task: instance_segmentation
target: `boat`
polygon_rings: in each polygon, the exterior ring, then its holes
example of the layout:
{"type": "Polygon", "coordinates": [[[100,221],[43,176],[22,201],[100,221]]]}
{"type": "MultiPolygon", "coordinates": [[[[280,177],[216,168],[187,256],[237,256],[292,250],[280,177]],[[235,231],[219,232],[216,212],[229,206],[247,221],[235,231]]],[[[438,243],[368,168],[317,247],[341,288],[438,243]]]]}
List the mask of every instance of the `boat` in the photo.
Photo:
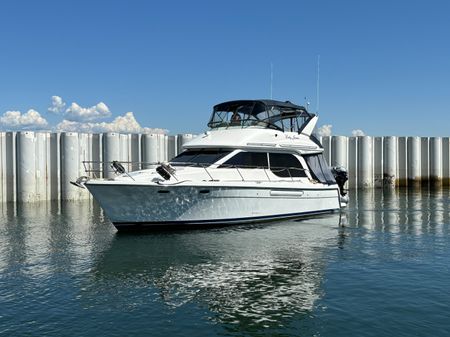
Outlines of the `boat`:
{"type": "Polygon", "coordinates": [[[183,151],[166,163],[146,163],[145,169],[127,172],[122,164],[116,161],[109,163],[116,173],[116,177],[107,179],[80,177],[74,184],[87,189],[103,209],[107,216],[119,231],[161,227],[217,226],[259,222],[302,217],[335,211],[346,206],[348,199],[344,189],[347,173],[343,168],[329,168],[323,155],[324,148],[313,134],[318,118],[316,114],[310,112],[304,107],[287,101],[263,100],[234,100],[215,105],[208,125],[209,129],[184,145],[183,151]]]}

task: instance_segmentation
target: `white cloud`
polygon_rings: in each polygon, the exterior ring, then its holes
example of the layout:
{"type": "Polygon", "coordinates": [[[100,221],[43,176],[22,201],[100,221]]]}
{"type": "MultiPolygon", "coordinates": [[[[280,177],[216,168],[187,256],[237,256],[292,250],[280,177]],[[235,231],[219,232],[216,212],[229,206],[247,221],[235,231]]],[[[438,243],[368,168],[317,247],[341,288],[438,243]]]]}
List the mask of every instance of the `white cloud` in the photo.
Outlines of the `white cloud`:
{"type": "Polygon", "coordinates": [[[109,108],[105,103],[101,102],[91,107],[87,108],[82,107],[74,102],[66,109],[66,104],[60,96],[51,96],[51,106],[47,108],[49,112],[62,116],[63,120],[58,125],[50,127],[45,119],[35,110],[31,108],[28,112],[23,114],[19,111],[8,111],[0,116],[0,130],[10,130],[14,131],[27,130],[45,130],[82,132],[93,133],[111,132],[126,133],[168,133],[166,129],[142,127],[136,120],[132,112],[128,112],[121,116],[116,117],[112,122],[98,122],[97,119],[103,118],[111,116],[109,108]]]}
{"type": "Polygon", "coordinates": [[[66,104],[62,99],[60,96],[52,96],[51,100],[52,100],[51,106],[48,109],[48,111],[53,113],[58,114],[64,111],[66,104]]]}
{"type": "Polygon", "coordinates": [[[358,129],[354,129],[356,130],[352,130],[352,136],[355,137],[361,136],[365,136],[365,134],[362,130],[358,129]]]}
{"type": "Polygon", "coordinates": [[[317,131],[317,135],[320,136],[331,136],[332,134],[332,125],[328,124],[329,125],[324,125],[318,128],[317,131]]]}
{"type": "Polygon", "coordinates": [[[101,102],[89,108],[84,108],[77,104],[78,103],[73,102],[70,106],[65,112],[64,116],[66,120],[78,122],[90,122],[94,120],[111,116],[111,113],[108,107],[105,103],[101,102]]]}
{"type": "Polygon", "coordinates": [[[74,102],[65,110],[66,104],[60,96],[52,96],[51,101],[52,101],[51,105],[48,109],[49,112],[57,114],[63,113],[65,119],[70,121],[83,122],[91,122],[98,119],[109,117],[112,116],[108,106],[102,102],[88,108],[82,107],[78,104],[74,102]]]}
{"type": "Polygon", "coordinates": [[[20,111],[8,111],[3,114],[0,118],[0,128],[4,130],[40,130],[44,129],[48,126],[48,122],[34,109],[30,109],[26,113],[22,114],[20,111]]]}
{"type": "Polygon", "coordinates": [[[142,127],[136,120],[132,112],[127,112],[125,115],[116,117],[113,121],[109,123],[105,122],[98,123],[86,122],[85,123],[81,122],[68,120],[64,120],[56,126],[57,131],[83,132],[90,133],[115,132],[122,133],[165,133],[168,131],[164,129],[142,127]]]}

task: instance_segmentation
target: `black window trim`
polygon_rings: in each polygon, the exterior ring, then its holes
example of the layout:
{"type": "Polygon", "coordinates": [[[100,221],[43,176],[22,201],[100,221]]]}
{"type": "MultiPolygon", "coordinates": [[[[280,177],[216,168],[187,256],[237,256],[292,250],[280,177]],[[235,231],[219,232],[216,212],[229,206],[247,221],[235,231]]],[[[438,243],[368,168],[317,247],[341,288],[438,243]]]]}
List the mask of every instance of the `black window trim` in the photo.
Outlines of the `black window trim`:
{"type": "MultiPolygon", "coordinates": [[[[223,162],[219,164],[218,168],[230,168],[251,169],[269,169],[269,159],[268,152],[266,151],[253,151],[239,150],[236,152],[232,152],[233,155],[227,158],[223,162]],[[242,153],[265,153],[266,155],[267,167],[252,166],[235,164],[227,164],[227,162],[242,153]]],[[[222,159],[226,158],[224,157],[225,158],[220,158],[222,159]]]]}
{"type": "Polygon", "coordinates": [[[308,176],[305,169],[303,164],[300,159],[295,155],[297,154],[286,152],[269,152],[268,151],[269,169],[272,173],[278,177],[285,178],[308,178],[308,176]],[[293,167],[285,167],[273,166],[274,169],[279,169],[279,172],[284,172],[282,171],[286,170],[289,176],[288,177],[284,177],[279,175],[275,173],[272,169],[270,158],[270,154],[276,154],[289,155],[293,157],[298,162],[299,166],[299,168],[293,167]],[[299,171],[303,172],[298,176],[294,176],[291,174],[291,170],[299,171]]]}
{"type": "Polygon", "coordinates": [[[233,152],[226,156],[221,159],[222,163],[218,164],[218,168],[230,168],[251,169],[255,169],[259,168],[268,170],[278,177],[283,178],[308,178],[304,163],[297,157],[295,153],[285,152],[256,151],[252,150],[251,151],[241,150],[236,151],[238,152],[233,152]],[[267,167],[256,167],[258,166],[245,167],[245,165],[239,165],[227,164],[227,162],[240,154],[241,153],[265,153],[267,161],[267,167]],[[272,154],[276,154],[289,155],[293,157],[298,162],[298,167],[279,167],[271,165],[270,156],[272,154]],[[286,170],[289,176],[284,177],[277,174],[271,169],[280,169],[280,172],[286,170]],[[290,171],[301,171],[300,175],[292,175],[290,171]]]}
{"type": "Polygon", "coordinates": [[[174,166],[186,166],[193,167],[191,166],[205,167],[209,167],[216,164],[234,152],[234,149],[222,148],[188,148],[181,152],[169,161],[170,164],[174,166]],[[180,162],[174,161],[172,160],[187,152],[197,152],[197,154],[193,157],[195,158],[199,153],[204,152],[212,152],[215,151],[219,153],[219,152],[223,152],[222,156],[221,156],[213,162],[211,163],[206,163],[184,162],[180,162]]]}

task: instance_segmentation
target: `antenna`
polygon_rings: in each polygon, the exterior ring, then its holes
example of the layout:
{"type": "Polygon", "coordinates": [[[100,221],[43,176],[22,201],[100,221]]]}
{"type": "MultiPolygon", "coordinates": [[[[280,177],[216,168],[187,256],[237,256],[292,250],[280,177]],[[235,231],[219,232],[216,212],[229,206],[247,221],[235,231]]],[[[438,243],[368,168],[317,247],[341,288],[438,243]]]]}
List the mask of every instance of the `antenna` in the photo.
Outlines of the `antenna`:
{"type": "Polygon", "coordinates": [[[271,61],[270,66],[270,99],[273,99],[273,64],[271,61]]]}
{"type": "Polygon", "coordinates": [[[317,57],[317,74],[316,93],[316,111],[317,115],[319,113],[320,91],[320,53],[317,57]]]}

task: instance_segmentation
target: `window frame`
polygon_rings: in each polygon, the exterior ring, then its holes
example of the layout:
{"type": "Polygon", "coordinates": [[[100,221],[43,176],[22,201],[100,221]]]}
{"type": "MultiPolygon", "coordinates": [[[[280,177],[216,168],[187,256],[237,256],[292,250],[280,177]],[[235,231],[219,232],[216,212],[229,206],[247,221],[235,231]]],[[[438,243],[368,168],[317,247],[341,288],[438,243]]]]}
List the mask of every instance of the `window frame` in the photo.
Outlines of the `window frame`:
{"type": "Polygon", "coordinates": [[[270,172],[276,176],[280,178],[308,178],[307,171],[304,166],[301,160],[295,155],[297,154],[290,153],[272,152],[268,152],[269,168],[270,172]],[[289,176],[282,176],[276,173],[272,170],[271,159],[271,155],[288,155],[294,158],[297,162],[299,166],[298,168],[292,167],[276,166],[272,166],[276,169],[280,169],[279,173],[280,172],[282,172],[286,171],[288,175],[289,176]],[[292,171],[296,172],[300,172],[300,175],[292,175],[292,171]]]}
{"type": "Polygon", "coordinates": [[[219,168],[229,168],[248,169],[268,169],[269,167],[269,162],[268,153],[264,151],[250,151],[240,150],[240,151],[231,156],[222,162],[218,167],[219,168]],[[265,154],[266,156],[266,166],[254,166],[250,165],[234,164],[227,164],[227,162],[240,155],[241,154],[265,154]]]}
{"type": "Polygon", "coordinates": [[[218,164],[218,168],[227,168],[250,169],[261,169],[270,171],[271,173],[279,178],[285,178],[289,179],[298,178],[305,178],[310,179],[307,171],[308,171],[306,162],[302,161],[302,157],[294,153],[281,152],[259,151],[252,151],[240,150],[235,153],[231,153],[229,157],[224,157],[222,162],[218,164]],[[227,164],[227,162],[238,156],[244,153],[262,153],[266,154],[267,166],[250,166],[239,164],[227,164]],[[297,166],[272,166],[271,161],[271,155],[286,155],[290,156],[296,160],[297,166]],[[272,167],[279,170],[288,172],[286,176],[282,176],[272,171],[272,167]],[[292,175],[292,172],[299,172],[298,175],[292,175]]]}
{"type": "Polygon", "coordinates": [[[205,148],[197,149],[187,149],[180,153],[169,161],[170,165],[174,166],[187,167],[209,167],[216,164],[229,155],[234,152],[232,149],[220,148],[205,148]],[[214,152],[220,153],[221,155],[215,158],[214,162],[200,162],[200,163],[193,161],[184,161],[182,162],[172,161],[183,154],[189,152],[197,152],[197,154],[191,159],[195,158],[203,153],[214,152]]]}

